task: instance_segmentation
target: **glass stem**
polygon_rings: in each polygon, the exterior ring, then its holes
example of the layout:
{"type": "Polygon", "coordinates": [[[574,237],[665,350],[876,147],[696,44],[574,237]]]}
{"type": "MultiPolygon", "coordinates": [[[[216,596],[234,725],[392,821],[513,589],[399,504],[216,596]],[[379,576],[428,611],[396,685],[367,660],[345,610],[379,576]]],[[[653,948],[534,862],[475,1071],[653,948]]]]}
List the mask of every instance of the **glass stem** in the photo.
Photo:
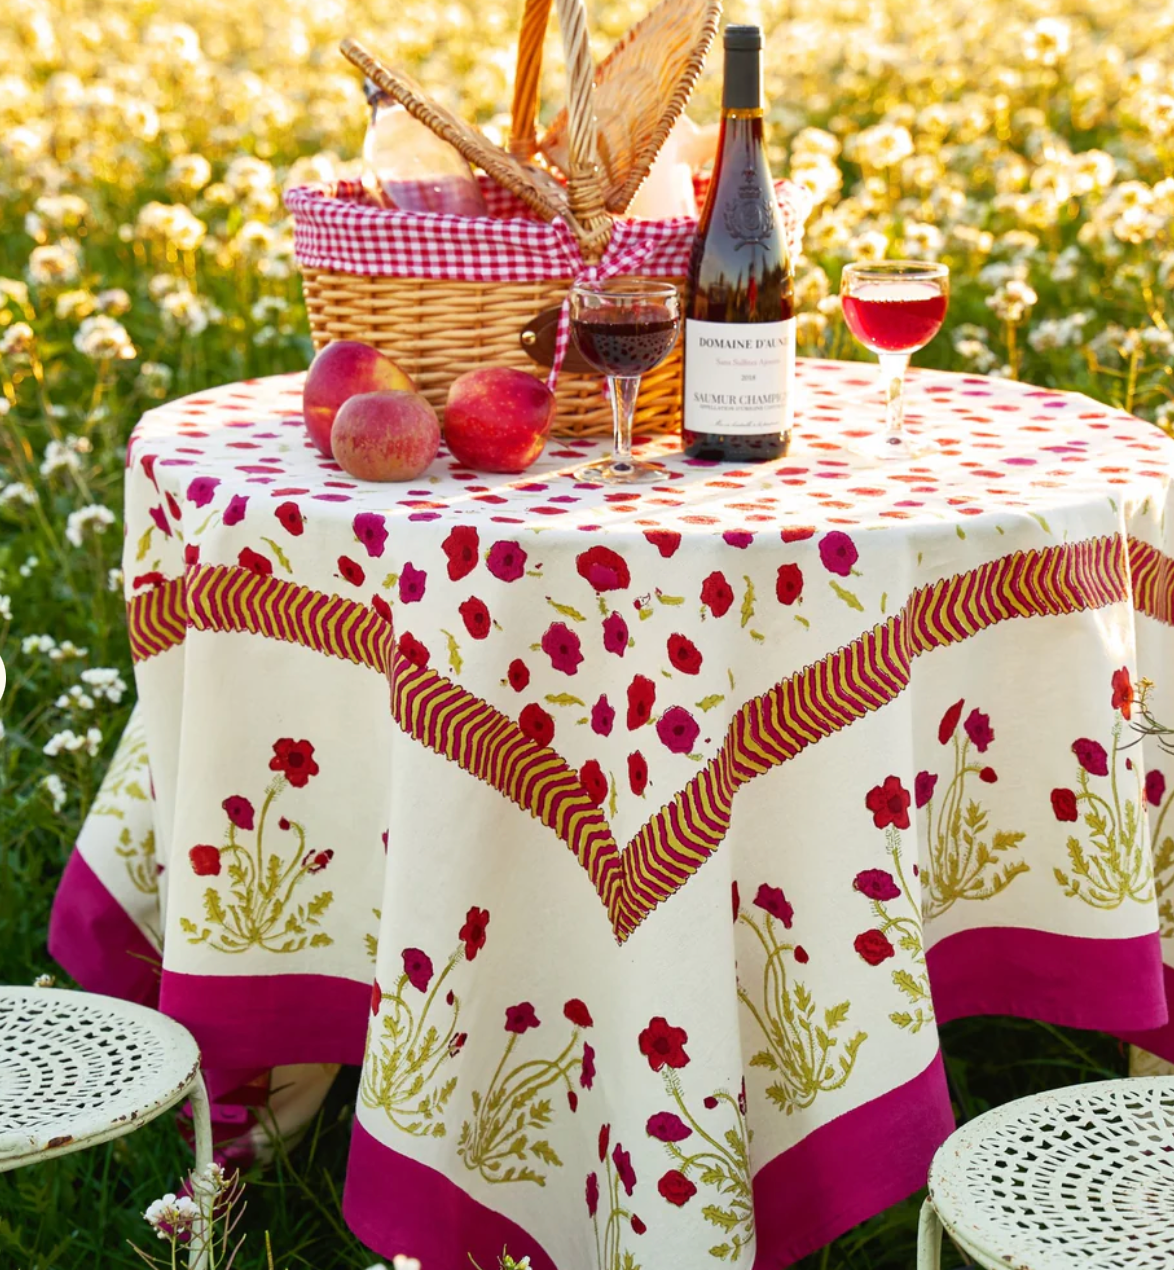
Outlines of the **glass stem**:
{"type": "Polygon", "coordinates": [[[886,401],[886,420],[885,437],[890,440],[900,437],[903,431],[905,378],[910,359],[909,354],[895,353],[880,353],[879,361],[886,401]]]}
{"type": "Polygon", "coordinates": [[[630,462],[633,424],[640,382],[640,376],[634,377],[609,377],[614,421],[614,438],[613,457],[623,462],[630,462]]]}

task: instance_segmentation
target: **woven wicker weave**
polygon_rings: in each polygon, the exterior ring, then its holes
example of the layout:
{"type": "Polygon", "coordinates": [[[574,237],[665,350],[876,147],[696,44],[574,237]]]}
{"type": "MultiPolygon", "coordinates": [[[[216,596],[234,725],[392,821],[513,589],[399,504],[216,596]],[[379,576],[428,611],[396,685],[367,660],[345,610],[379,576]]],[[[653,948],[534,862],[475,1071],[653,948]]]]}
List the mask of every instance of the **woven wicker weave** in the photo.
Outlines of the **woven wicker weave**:
{"type": "MultiPolygon", "coordinates": [[[[303,289],[316,348],[338,339],[360,340],[382,350],[412,377],[419,390],[439,412],[443,411],[450,383],[460,374],[479,365],[510,366],[535,374],[539,370],[522,349],[518,334],[537,313],[562,303],[571,280],[512,284],[476,283],[363,276],[303,269],[303,289]]],[[[564,372],[558,378],[555,432],[562,437],[610,435],[613,417],[598,376],[564,372]]],[[[678,430],[681,416],[681,352],[679,343],[667,361],[642,379],[634,431],[646,433],[678,430]]]]}

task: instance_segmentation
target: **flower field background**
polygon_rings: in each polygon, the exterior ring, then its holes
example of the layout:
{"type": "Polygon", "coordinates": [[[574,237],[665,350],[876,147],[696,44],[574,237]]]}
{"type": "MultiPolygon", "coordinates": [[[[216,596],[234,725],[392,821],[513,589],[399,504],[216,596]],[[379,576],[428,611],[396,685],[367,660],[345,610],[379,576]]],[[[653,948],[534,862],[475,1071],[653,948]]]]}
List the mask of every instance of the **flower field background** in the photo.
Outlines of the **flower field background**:
{"type": "MultiPolygon", "coordinates": [[[[134,699],[120,584],[121,482],[126,436],[144,408],[214,383],[306,366],[311,353],[281,189],[344,173],[358,151],[366,118],[357,78],[335,49],[344,33],[359,34],[493,134],[506,128],[520,0],[0,0],[0,648],[10,683],[0,707],[0,981],[26,983],[49,968],[44,938],[53,888],[134,699]]],[[[834,294],[847,259],[907,255],[948,261],[955,281],[947,328],[920,362],[1077,390],[1137,412],[1174,436],[1174,7],[1165,0],[780,0],[731,0],[727,17],[765,26],[774,167],[811,187],[817,201],[798,274],[802,352],[861,356],[843,328],[834,294]]],[[[144,1241],[143,1209],[176,1182],[186,1162],[169,1124],[159,1123],[108,1148],[0,1177],[0,1265],[26,1270],[139,1265],[126,1240],[144,1241]]],[[[263,1266],[261,1230],[272,1231],[278,1265],[331,1270],[371,1264],[338,1215],[353,1080],[342,1080],[310,1139],[249,1187],[251,1235],[238,1267],[263,1266]]],[[[977,1020],[945,1030],[950,1072],[960,1116],[1036,1088],[1123,1071],[1117,1043],[1022,1023],[977,1020]]],[[[911,1265],[916,1204],[883,1214],[811,1261],[818,1266],[874,1268],[911,1265]]],[[[644,0],[588,0],[600,53],[644,11],[644,0]]],[[[561,100],[559,47],[552,32],[545,75],[548,110],[561,100]]],[[[715,118],[718,84],[709,74],[691,112],[700,123],[715,118]]]]}

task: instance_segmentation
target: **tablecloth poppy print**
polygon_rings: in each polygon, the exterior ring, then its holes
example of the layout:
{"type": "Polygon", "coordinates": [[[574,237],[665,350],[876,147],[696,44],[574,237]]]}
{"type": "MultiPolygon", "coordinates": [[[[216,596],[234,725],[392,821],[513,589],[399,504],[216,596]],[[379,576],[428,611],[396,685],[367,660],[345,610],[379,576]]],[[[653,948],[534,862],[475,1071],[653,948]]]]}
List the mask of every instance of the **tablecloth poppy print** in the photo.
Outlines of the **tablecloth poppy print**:
{"type": "Polygon", "coordinates": [[[627,491],[580,481],[575,468],[602,447],[558,440],[521,476],[484,477],[442,453],[428,473],[407,485],[358,484],[315,451],[303,433],[297,375],[229,386],[152,411],[136,429],[128,455],[125,578],[140,704],[59,891],[52,948],[84,985],[158,1000],[195,1031],[210,1065],[244,1072],[289,1063],[363,1063],[344,1209],[352,1228],[374,1249],[441,1267],[527,1253],[537,1270],[784,1266],[921,1185],[929,1156],[951,1127],[936,1025],[963,1014],[1009,1013],[1113,1031],[1174,1057],[1163,950],[1174,937],[1171,761],[1135,741],[1141,675],[1159,717],[1174,717],[1174,529],[1168,526],[1171,444],[1148,425],[1081,398],[999,381],[913,373],[908,426],[937,438],[942,452],[910,466],[867,464],[843,442],[880,425],[880,396],[868,367],[801,362],[797,446],[784,460],[749,468],[687,460],[664,438],[639,447],[665,462],[663,481],[627,491]]]}

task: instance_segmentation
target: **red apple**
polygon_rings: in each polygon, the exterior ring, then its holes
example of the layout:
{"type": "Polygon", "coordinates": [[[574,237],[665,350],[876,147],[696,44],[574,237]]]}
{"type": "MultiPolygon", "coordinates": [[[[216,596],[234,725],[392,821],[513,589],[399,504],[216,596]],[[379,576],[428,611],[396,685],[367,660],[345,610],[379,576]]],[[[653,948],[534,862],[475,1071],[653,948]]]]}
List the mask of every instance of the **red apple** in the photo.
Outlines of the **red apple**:
{"type": "Polygon", "coordinates": [[[332,432],[333,457],[349,475],[368,481],[402,481],[416,479],[436,457],[440,440],[440,426],[436,413],[424,398],[412,392],[392,390],[356,395],[347,399],[338,411],[332,432]]]}
{"type": "Polygon", "coordinates": [[[331,430],[340,407],[351,396],[385,390],[415,391],[415,384],[391,359],[372,346],[357,341],[343,340],[330,343],[317,354],[306,376],[303,398],[304,421],[310,438],[325,457],[331,457],[331,430]]]}
{"type": "Polygon", "coordinates": [[[445,439],[453,455],[461,464],[481,471],[511,473],[522,471],[534,462],[542,452],[555,414],[555,397],[542,381],[523,371],[508,368],[490,367],[470,371],[455,380],[449,390],[445,414],[445,439]]]}

